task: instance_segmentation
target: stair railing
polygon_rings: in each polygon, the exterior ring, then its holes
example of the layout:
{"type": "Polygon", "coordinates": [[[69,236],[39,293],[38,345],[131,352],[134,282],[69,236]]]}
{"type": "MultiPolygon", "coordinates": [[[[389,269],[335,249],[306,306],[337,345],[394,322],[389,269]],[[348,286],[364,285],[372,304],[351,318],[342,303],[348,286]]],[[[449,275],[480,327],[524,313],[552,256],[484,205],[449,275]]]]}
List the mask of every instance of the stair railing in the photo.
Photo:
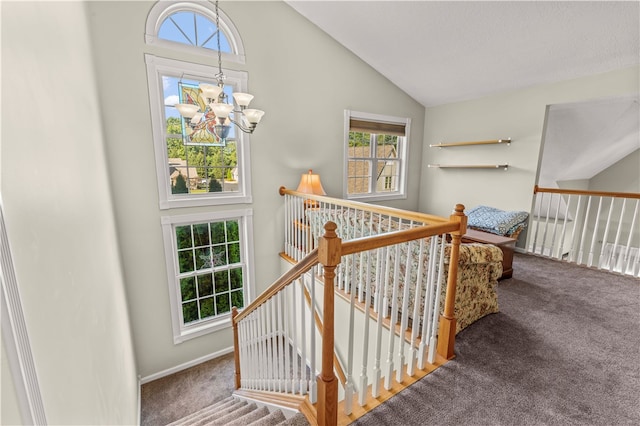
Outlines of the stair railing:
{"type": "Polygon", "coordinates": [[[385,336],[388,350],[384,375],[384,388],[390,389],[394,374],[396,382],[402,382],[405,375],[412,376],[423,367],[425,356],[431,364],[453,358],[455,331],[454,305],[460,237],[466,232],[466,217],[460,204],[448,220],[440,217],[298,193],[280,188],[285,199],[285,240],[285,255],[296,264],[240,313],[233,309],[234,340],[236,344],[236,387],[264,392],[307,395],[309,403],[315,404],[315,419],[319,425],[336,425],[338,400],[344,400],[344,414],[350,414],[356,393],[361,406],[365,395],[378,396],[380,379],[381,336],[385,336]],[[346,380],[341,388],[336,377],[334,359],[337,354],[344,357],[346,351],[346,380]],[[354,372],[354,346],[359,346],[363,353],[359,381],[354,372]],[[371,269],[385,276],[384,283],[369,284],[371,275],[361,273],[371,269]],[[445,250],[450,258],[446,287],[441,287],[445,250]],[[355,324],[358,319],[365,338],[354,345],[355,324]],[[317,233],[318,222],[326,218],[325,212],[337,219],[324,224],[324,234],[317,233]],[[344,227],[350,217],[356,221],[349,224],[359,228],[357,232],[344,227]],[[373,346],[374,362],[369,363],[368,346],[373,346]],[[369,338],[370,321],[376,333],[375,341],[369,338]],[[336,309],[336,303],[344,303],[348,299],[348,309],[336,309]],[[410,262],[411,254],[417,262],[417,271],[410,262]],[[445,233],[452,234],[450,245],[446,243],[445,233]],[[337,338],[335,322],[338,317],[340,322],[337,338]],[[316,277],[324,287],[316,286],[316,277]],[[316,344],[316,338],[321,338],[321,346],[316,344]],[[341,238],[339,231],[347,234],[341,238]]]}
{"type": "Polygon", "coordinates": [[[534,201],[531,216],[531,231],[528,236],[527,252],[570,262],[637,277],[640,273],[640,232],[639,228],[640,200],[640,193],[630,193],[572,190],[542,188],[534,186],[534,201]]]}

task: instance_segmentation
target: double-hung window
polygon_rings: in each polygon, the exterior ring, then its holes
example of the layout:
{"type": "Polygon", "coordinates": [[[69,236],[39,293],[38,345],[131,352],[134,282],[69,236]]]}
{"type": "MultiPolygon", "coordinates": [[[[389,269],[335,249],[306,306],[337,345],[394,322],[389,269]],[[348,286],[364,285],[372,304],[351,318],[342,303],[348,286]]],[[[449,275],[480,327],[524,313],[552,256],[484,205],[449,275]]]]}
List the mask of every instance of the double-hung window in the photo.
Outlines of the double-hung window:
{"type": "Polygon", "coordinates": [[[349,199],[361,199],[369,201],[406,198],[406,179],[407,145],[410,123],[410,119],[351,111],[345,111],[345,169],[344,196],[349,199]]]}
{"type": "Polygon", "coordinates": [[[246,260],[252,258],[251,248],[253,244],[245,244],[252,238],[250,233],[252,217],[250,209],[212,213],[204,213],[163,217],[162,222],[167,260],[167,273],[172,284],[170,285],[172,310],[177,314],[173,316],[174,342],[178,343],[189,338],[228,326],[232,307],[243,308],[250,296],[250,278],[252,274],[250,263],[246,260]]]}

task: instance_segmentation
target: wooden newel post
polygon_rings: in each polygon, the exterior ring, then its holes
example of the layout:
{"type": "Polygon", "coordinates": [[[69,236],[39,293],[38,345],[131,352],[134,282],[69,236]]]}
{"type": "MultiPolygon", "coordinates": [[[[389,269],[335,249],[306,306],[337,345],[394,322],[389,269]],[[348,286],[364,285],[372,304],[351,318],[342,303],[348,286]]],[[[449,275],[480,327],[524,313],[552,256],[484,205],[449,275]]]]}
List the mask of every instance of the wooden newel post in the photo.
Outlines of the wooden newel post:
{"type": "Polygon", "coordinates": [[[333,221],[324,225],[325,233],[318,241],[318,252],[319,262],[324,266],[324,292],[323,315],[322,344],[322,366],[321,371],[317,378],[318,399],[317,412],[318,426],[335,426],[337,422],[338,392],[338,382],[334,370],[334,310],[335,270],[341,259],[341,240],[335,232],[337,226],[333,221]]]}
{"type": "Polygon", "coordinates": [[[235,318],[238,314],[237,306],[232,307],[231,317],[233,330],[234,353],[235,373],[235,385],[236,389],[240,389],[241,385],[240,357],[239,350],[240,352],[239,343],[238,332],[238,328],[235,318]]]}
{"type": "Polygon", "coordinates": [[[460,226],[458,230],[451,233],[452,239],[450,257],[448,278],[444,311],[440,317],[437,350],[438,354],[447,359],[452,359],[454,356],[454,346],[456,331],[456,320],[454,311],[458,268],[459,250],[462,235],[466,234],[467,222],[467,218],[464,212],[464,205],[458,204],[455,207],[454,213],[450,216],[450,220],[459,222],[460,226]]]}

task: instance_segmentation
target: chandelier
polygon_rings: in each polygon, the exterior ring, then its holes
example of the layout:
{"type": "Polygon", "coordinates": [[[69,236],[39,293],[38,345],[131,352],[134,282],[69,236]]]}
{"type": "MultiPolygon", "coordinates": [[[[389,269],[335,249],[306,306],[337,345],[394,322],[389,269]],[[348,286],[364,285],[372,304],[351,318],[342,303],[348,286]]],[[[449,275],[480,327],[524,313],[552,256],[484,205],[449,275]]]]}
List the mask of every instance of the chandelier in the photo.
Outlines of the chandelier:
{"type": "Polygon", "coordinates": [[[222,69],[218,0],[215,3],[216,34],[218,54],[218,73],[214,76],[218,85],[199,83],[199,95],[206,106],[202,112],[199,105],[190,103],[179,103],[174,105],[187,124],[185,144],[192,144],[191,136],[196,129],[205,129],[213,134],[218,139],[218,143],[192,143],[199,145],[224,146],[233,124],[244,133],[252,133],[264,114],[262,110],[247,108],[254,96],[247,93],[233,92],[236,108],[233,103],[229,103],[228,97],[224,90],[224,82],[226,78],[222,69]]]}

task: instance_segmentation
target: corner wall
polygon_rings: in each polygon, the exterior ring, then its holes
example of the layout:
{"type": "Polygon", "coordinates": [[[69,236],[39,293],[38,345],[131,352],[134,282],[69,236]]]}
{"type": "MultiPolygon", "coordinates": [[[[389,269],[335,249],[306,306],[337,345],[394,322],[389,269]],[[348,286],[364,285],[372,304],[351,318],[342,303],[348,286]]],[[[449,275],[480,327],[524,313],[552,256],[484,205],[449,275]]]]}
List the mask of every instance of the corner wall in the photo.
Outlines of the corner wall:
{"type": "Polygon", "coordinates": [[[507,210],[519,210],[530,211],[538,165],[546,108],[550,104],[574,102],[605,97],[639,93],[639,66],[626,69],[556,83],[543,85],[469,101],[434,107],[426,109],[419,207],[420,211],[448,216],[456,203],[462,203],[468,209],[481,204],[492,206],[507,210]],[[504,138],[512,137],[511,146],[501,145],[487,145],[446,148],[429,148],[430,144],[449,141],[469,141],[504,138]],[[509,164],[508,170],[441,169],[426,167],[434,163],[453,164],[509,164]]]}
{"type": "Polygon", "coordinates": [[[1,171],[2,195],[6,221],[27,328],[48,424],[96,424],[129,425],[138,423],[138,388],[133,350],[104,151],[101,120],[84,6],[81,2],[2,2],[2,156],[1,171]]]}

